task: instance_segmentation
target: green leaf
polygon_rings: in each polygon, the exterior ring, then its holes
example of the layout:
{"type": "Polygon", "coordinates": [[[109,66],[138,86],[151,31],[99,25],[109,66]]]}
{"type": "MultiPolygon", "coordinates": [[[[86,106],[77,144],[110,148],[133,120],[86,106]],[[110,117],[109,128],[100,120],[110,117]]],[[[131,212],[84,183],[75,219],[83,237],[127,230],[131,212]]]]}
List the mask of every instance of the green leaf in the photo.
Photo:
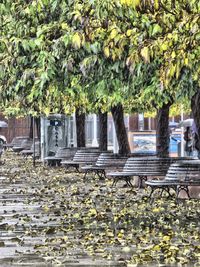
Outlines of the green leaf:
{"type": "Polygon", "coordinates": [[[162,33],[162,29],[159,24],[154,24],[153,27],[152,32],[152,36],[154,36],[159,33],[162,33]]]}

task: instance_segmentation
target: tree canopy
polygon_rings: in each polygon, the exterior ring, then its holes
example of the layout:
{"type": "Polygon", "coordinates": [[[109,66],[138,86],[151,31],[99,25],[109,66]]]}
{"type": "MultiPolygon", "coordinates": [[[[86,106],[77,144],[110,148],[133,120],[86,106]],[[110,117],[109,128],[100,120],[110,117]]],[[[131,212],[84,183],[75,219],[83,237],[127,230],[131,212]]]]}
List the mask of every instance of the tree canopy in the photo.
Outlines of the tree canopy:
{"type": "Polygon", "coordinates": [[[0,3],[0,27],[1,31],[0,46],[0,85],[1,109],[8,113],[33,112],[46,114],[53,112],[71,113],[78,107],[85,111],[89,111],[97,109],[108,110],[115,104],[122,103],[125,109],[133,111],[148,110],[160,106],[164,103],[177,101],[183,98],[191,98],[200,83],[200,48],[199,44],[200,36],[200,2],[193,0],[189,1],[159,0],[152,1],[136,0],[90,0],[86,1],[38,0],[15,1],[7,0],[0,3]]]}

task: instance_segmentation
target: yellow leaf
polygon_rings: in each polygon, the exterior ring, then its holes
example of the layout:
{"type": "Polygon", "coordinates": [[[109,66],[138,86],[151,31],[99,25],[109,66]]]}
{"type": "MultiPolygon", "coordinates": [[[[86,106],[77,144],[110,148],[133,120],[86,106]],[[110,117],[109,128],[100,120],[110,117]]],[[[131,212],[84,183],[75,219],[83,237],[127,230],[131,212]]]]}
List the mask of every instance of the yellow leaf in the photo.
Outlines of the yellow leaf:
{"type": "Polygon", "coordinates": [[[49,115],[50,111],[50,107],[45,107],[44,110],[45,115],[49,115]]]}
{"type": "Polygon", "coordinates": [[[65,242],[69,239],[68,236],[62,236],[62,238],[65,242]]]}
{"type": "Polygon", "coordinates": [[[171,237],[166,235],[164,236],[163,237],[163,241],[168,241],[172,238],[171,237]]]}
{"type": "Polygon", "coordinates": [[[161,209],[159,208],[154,208],[152,211],[155,213],[157,213],[161,211],[161,209]]]}
{"type": "Polygon", "coordinates": [[[119,232],[117,236],[119,237],[117,238],[123,238],[124,236],[124,234],[120,232],[119,232]]]}
{"type": "Polygon", "coordinates": [[[82,39],[81,45],[84,46],[85,46],[85,42],[86,44],[85,40],[85,36],[83,34],[82,39]]]}
{"type": "Polygon", "coordinates": [[[128,29],[130,30],[127,30],[126,34],[128,37],[131,36],[132,32],[132,30],[128,29]]]}
{"type": "Polygon", "coordinates": [[[158,0],[154,0],[154,7],[157,11],[159,8],[159,1],[158,0]]]}
{"type": "Polygon", "coordinates": [[[184,59],[184,63],[187,67],[189,63],[189,62],[188,58],[186,58],[184,59]]]}
{"type": "Polygon", "coordinates": [[[112,53],[112,59],[114,62],[116,58],[116,54],[114,53],[112,53]]]}
{"type": "Polygon", "coordinates": [[[139,6],[140,2],[140,0],[132,0],[132,3],[134,7],[135,7],[139,6]]]}
{"type": "Polygon", "coordinates": [[[140,0],[120,0],[121,4],[124,5],[136,7],[140,4],[140,0]]]}
{"type": "Polygon", "coordinates": [[[104,48],[104,53],[107,58],[109,57],[110,53],[109,48],[107,47],[104,48]]]}
{"type": "Polygon", "coordinates": [[[171,33],[170,33],[166,36],[170,39],[174,38],[173,37],[173,34],[171,33]]]}
{"type": "Polygon", "coordinates": [[[164,42],[161,46],[162,51],[166,51],[168,49],[168,45],[165,43],[164,42]]]}
{"type": "Polygon", "coordinates": [[[122,251],[126,253],[129,253],[131,251],[130,247],[123,247],[122,251]]]}
{"type": "Polygon", "coordinates": [[[129,66],[132,64],[132,57],[130,55],[126,60],[126,66],[130,67],[129,66]]]}
{"type": "Polygon", "coordinates": [[[114,29],[111,31],[110,38],[113,39],[117,36],[118,32],[116,29],[114,29]]]}
{"type": "Polygon", "coordinates": [[[73,216],[73,218],[78,219],[79,219],[80,216],[79,213],[75,213],[73,216]]]}
{"type": "Polygon", "coordinates": [[[75,33],[72,38],[72,43],[74,48],[76,49],[80,49],[81,45],[81,38],[79,33],[75,33]]]}
{"type": "Polygon", "coordinates": [[[109,229],[106,233],[106,236],[110,237],[114,237],[114,235],[112,231],[110,230],[109,229]]]}
{"type": "Polygon", "coordinates": [[[68,27],[67,23],[61,23],[61,28],[64,30],[68,30],[69,27],[68,27]]]}
{"type": "Polygon", "coordinates": [[[169,72],[169,76],[172,77],[174,76],[176,69],[176,65],[171,65],[169,72]]]}
{"type": "Polygon", "coordinates": [[[91,208],[88,213],[89,216],[96,216],[97,214],[97,213],[96,209],[93,209],[91,208]]]}
{"type": "Polygon", "coordinates": [[[176,54],[174,50],[171,55],[171,56],[173,60],[176,56],[176,54]]]}
{"type": "Polygon", "coordinates": [[[162,248],[158,245],[156,245],[153,247],[153,251],[160,251],[161,249],[162,248]]]}
{"type": "Polygon", "coordinates": [[[43,210],[46,212],[48,212],[50,210],[48,206],[44,205],[46,206],[43,206],[43,210]]]}
{"type": "Polygon", "coordinates": [[[178,252],[179,248],[176,246],[172,246],[174,245],[170,246],[169,250],[177,250],[178,252]]]}
{"type": "Polygon", "coordinates": [[[149,51],[148,47],[145,47],[141,49],[141,55],[145,61],[145,62],[149,62],[150,60],[149,51]]]}

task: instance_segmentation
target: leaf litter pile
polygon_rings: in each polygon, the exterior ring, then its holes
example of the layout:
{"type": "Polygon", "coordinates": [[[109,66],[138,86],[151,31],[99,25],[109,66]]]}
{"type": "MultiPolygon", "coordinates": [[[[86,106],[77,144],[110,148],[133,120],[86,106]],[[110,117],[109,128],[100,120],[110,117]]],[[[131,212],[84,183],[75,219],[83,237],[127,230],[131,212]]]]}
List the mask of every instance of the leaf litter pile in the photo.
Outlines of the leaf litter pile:
{"type": "Polygon", "coordinates": [[[83,182],[83,174],[68,171],[61,167],[48,167],[38,164],[34,169],[31,159],[24,159],[20,156],[8,151],[3,153],[5,164],[1,166],[1,174],[0,179],[1,183],[0,194],[1,207],[0,212],[0,266],[12,264],[12,266],[25,266],[30,263],[34,266],[132,266],[153,266],[162,264],[158,266],[200,266],[200,215],[199,200],[183,200],[178,202],[165,196],[161,199],[157,193],[153,203],[150,202],[148,197],[149,193],[148,189],[126,188],[123,182],[119,182],[116,187],[112,187],[112,181],[108,179],[101,181],[91,175],[87,180],[83,182]]]}

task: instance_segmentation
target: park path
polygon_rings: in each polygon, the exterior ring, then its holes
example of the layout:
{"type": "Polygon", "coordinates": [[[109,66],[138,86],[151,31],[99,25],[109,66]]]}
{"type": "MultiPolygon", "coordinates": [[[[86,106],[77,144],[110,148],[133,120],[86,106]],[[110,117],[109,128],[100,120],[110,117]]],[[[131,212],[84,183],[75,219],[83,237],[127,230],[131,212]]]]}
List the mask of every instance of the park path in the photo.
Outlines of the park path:
{"type": "Polygon", "coordinates": [[[157,195],[152,205],[148,198],[149,192],[146,188],[142,190],[124,187],[122,181],[115,187],[111,186],[112,182],[108,179],[100,181],[91,175],[87,181],[83,181],[83,174],[69,173],[63,168],[51,168],[38,164],[33,168],[31,159],[25,159],[9,151],[5,151],[1,160],[5,162],[0,167],[0,267],[19,266],[50,266],[91,267],[156,266],[160,263],[164,266],[182,266],[180,265],[200,267],[200,224],[199,219],[200,213],[199,200],[192,200],[178,203],[173,199],[161,198],[157,195]]]}
{"type": "MultiPolygon", "coordinates": [[[[88,235],[88,242],[91,238],[90,233],[85,227],[81,218],[80,209],[84,202],[88,202],[87,207],[82,207],[88,212],[94,213],[95,209],[91,208],[89,193],[93,191],[89,184],[83,188],[82,175],[77,174],[74,176],[71,174],[66,174],[62,168],[49,168],[45,167],[40,164],[33,168],[31,160],[24,159],[20,156],[8,151],[4,153],[3,157],[4,165],[1,166],[0,181],[0,266],[85,266],[124,266],[124,264],[116,261],[108,261],[100,257],[93,258],[91,248],[87,245],[89,253],[87,253],[82,243],[82,238],[87,241],[87,233],[88,235]],[[77,229],[74,225],[74,220],[79,220],[77,229]],[[79,188],[78,183],[82,184],[79,188]]],[[[92,213],[88,217],[88,223],[94,221],[92,213]]],[[[103,184],[102,186],[103,190],[107,190],[103,184]]]]}

